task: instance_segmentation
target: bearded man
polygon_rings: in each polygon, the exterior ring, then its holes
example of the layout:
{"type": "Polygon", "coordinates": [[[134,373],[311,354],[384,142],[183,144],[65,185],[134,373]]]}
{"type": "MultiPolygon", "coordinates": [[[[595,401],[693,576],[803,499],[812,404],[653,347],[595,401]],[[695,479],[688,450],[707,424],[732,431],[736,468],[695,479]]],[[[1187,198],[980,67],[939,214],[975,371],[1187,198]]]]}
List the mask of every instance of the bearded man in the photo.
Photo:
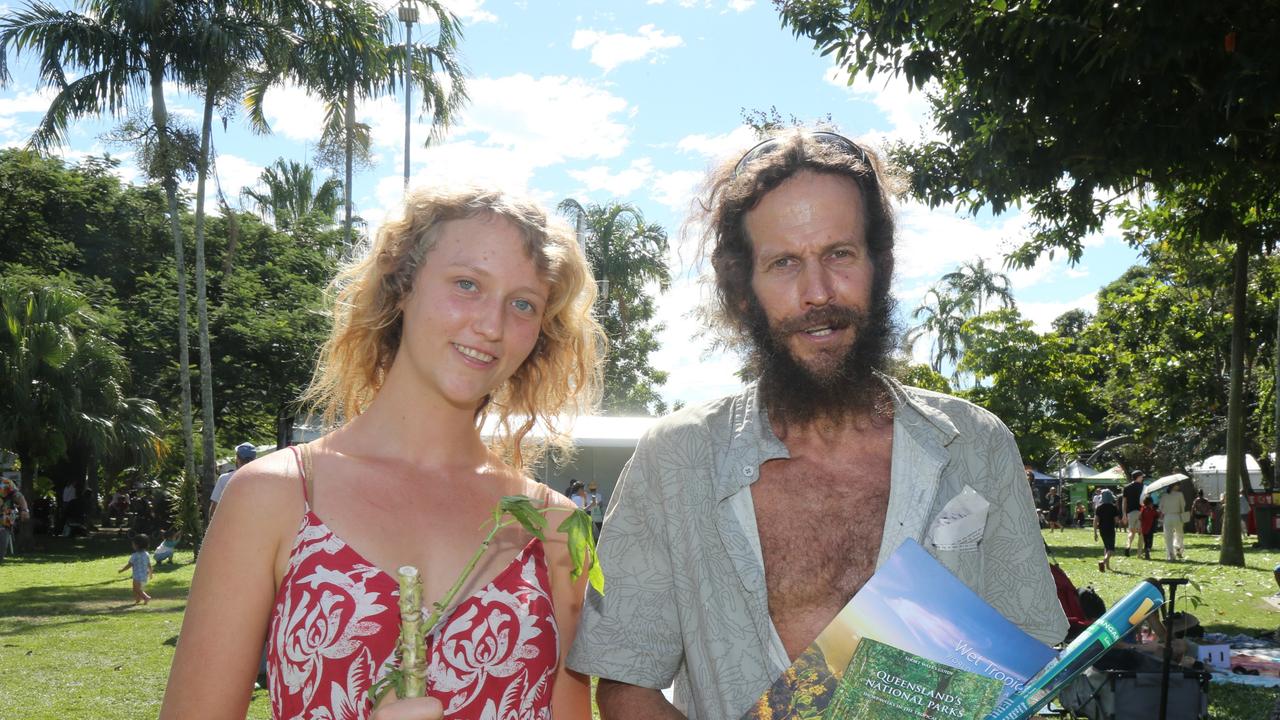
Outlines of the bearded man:
{"type": "Polygon", "coordinates": [[[679,411],[661,420],[642,440],[618,483],[599,545],[607,595],[589,593],[569,661],[572,670],[600,677],[597,701],[604,718],[738,718],[804,650],[903,541],[912,537],[1005,616],[1045,643],[1061,641],[1067,627],[1048,568],[1032,498],[1013,436],[995,416],[958,398],[902,386],[884,373],[895,335],[889,289],[893,267],[893,222],[888,190],[873,154],[834,132],[794,132],[765,141],[712,175],[705,207],[719,321],[745,348],[757,380],[739,394],[679,411]],[[937,519],[967,513],[983,527],[980,539],[946,540],[937,519]],[[662,694],[674,679],[674,707],[662,694]]]}

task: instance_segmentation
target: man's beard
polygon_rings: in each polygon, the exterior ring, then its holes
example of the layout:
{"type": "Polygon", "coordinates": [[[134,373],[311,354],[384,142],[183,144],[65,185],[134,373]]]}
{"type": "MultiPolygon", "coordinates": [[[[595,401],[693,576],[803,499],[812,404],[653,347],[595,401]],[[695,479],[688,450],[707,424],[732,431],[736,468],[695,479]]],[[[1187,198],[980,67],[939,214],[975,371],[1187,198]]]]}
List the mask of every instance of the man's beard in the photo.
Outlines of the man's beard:
{"type": "Polygon", "coordinates": [[[892,301],[886,296],[874,298],[868,311],[841,305],[829,305],[811,310],[805,315],[780,321],[772,326],[757,298],[750,297],[746,326],[753,342],[750,361],[760,380],[761,397],[772,420],[787,424],[803,425],[822,419],[836,420],[858,417],[875,418],[890,410],[887,388],[876,373],[885,369],[895,333],[891,323],[892,301]],[[790,336],[818,326],[830,327],[834,331],[850,328],[854,341],[841,353],[819,354],[807,365],[792,353],[787,343],[790,336]]]}

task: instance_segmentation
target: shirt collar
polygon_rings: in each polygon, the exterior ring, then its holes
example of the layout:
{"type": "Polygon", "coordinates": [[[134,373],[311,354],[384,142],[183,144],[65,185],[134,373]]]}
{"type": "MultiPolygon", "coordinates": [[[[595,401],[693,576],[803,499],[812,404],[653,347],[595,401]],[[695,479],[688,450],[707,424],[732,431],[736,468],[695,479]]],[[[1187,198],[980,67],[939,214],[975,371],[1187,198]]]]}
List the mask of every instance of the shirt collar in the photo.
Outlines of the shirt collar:
{"type": "MultiPolygon", "coordinates": [[[[731,401],[731,434],[723,472],[717,473],[717,501],[727,498],[754,483],[759,476],[759,466],[770,460],[790,457],[787,447],[774,433],[763,405],[758,382],[752,382],[731,401]]],[[[954,424],[942,411],[921,403],[896,380],[884,374],[876,373],[889,391],[894,407],[895,433],[900,429],[910,433],[915,441],[938,454],[960,434],[954,424]]]]}

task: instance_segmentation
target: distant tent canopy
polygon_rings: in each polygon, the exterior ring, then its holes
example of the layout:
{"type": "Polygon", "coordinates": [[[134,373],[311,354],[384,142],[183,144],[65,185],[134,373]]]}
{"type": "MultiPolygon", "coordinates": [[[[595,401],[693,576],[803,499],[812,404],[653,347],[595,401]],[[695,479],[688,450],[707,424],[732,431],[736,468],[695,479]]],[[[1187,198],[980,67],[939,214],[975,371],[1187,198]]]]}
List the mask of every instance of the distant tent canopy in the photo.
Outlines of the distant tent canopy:
{"type": "Polygon", "coordinates": [[[1107,470],[1080,478],[1093,485],[1116,484],[1123,484],[1128,481],[1122,468],[1117,465],[1107,470]]]}
{"type": "MultiPolygon", "coordinates": [[[[1226,469],[1227,455],[1216,455],[1208,458],[1187,468],[1194,481],[1205,493],[1207,499],[1217,502],[1225,492],[1226,469]]],[[[1262,474],[1259,464],[1253,456],[1245,454],[1245,466],[1248,473],[1250,482],[1256,488],[1262,484],[1262,474]]]]}
{"type": "Polygon", "coordinates": [[[1059,470],[1059,477],[1066,479],[1079,479],[1088,477],[1097,473],[1095,469],[1078,460],[1074,460],[1059,470]]]}
{"type": "Polygon", "coordinates": [[[1033,479],[1038,482],[1057,482],[1059,478],[1036,470],[1032,467],[1031,471],[1033,479]]]}

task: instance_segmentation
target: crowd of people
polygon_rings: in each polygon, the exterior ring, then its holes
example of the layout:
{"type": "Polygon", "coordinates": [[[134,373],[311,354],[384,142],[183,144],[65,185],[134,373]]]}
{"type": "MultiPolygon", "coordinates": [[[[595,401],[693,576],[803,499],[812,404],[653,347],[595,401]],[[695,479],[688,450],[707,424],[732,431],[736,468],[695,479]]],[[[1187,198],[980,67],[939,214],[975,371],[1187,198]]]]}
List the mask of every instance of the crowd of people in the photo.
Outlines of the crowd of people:
{"type": "MultiPolygon", "coordinates": [[[[1099,572],[1111,570],[1111,559],[1117,552],[1117,532],[1125,533],[1124,556],[1129,557],[1136,551],[1143,559],[1150,560],[1156,531],[1161,531],[1164,537],[1164,560],[1175,562],[1184,559],[1185,529],[1190,524],[1193,532],[1204,534],[1221,531],[1221,513],[1226,504],[1221,498],[1216,503],[1206,499],[1203,489],[1196,489],[1194,498],[1188,504],[1183,480],[1163,485],[1153,492],[1148,489],[1145,472],[1135,469],[1118,493],[1109,487],[1097,485],[1090,499],[1088,515],[1083,502],[1076,502],[1073,516],[1066,492],[1053,485],[1045,491],[1037,509],[1042,527],[1050,532],[1063,529],[1073,524],[1077,527],[1092,527],[1095,542],[1102,542],[1103,556],[1098,562],[1099,572]]],[[[1250,511],[1242,496],[1240,511],[1243,520],[1250,511]]],[[[1026,469],[1028,484],[1034,486],[1034,472],[1026,469]]]]}

